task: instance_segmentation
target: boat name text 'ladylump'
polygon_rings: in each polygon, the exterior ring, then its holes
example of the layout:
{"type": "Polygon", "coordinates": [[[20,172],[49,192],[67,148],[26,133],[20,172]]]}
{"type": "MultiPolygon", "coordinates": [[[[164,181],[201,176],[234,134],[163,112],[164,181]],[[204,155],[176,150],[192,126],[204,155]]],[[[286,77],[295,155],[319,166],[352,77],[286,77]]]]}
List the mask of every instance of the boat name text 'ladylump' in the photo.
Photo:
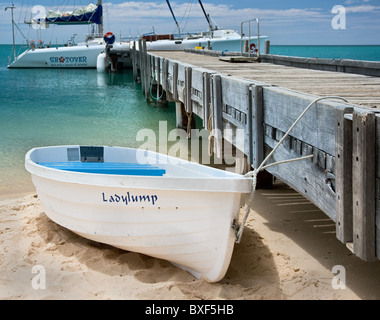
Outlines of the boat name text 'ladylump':
{"type": "Polygon", "coordinates": [[[124,195],[114,194],[110,195],[106,195],[103,191],[102,196],[102,198],[103,202],[116,203],[125,203],[125,205],[134,204],[150,204],[154,205],[156,204],[158,200],[158,196],[156,195],[134,195],[129,193],[131,192],[128,192],[124,195]]]}

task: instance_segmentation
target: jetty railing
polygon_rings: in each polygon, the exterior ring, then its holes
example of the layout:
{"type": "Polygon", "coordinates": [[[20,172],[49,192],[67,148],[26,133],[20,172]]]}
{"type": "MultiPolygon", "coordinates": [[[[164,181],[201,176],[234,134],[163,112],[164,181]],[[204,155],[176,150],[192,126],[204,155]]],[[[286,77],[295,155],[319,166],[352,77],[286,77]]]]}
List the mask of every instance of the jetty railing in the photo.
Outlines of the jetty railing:
{"type": "Polygon", "coordinates": [[[257,24],[257,45],[258,43],[257,50],[257,56],[261,55],[260,54],[260,28],[259,19],[257,18],[241,22],[241,50],[240,52],[242,56],[243,54],[243,49],[244,39],[243,41],[244,33],[244,25],[247,24],[248,24],[248,55],[250,58],[252,53],[250,48],[251,42],[251,22],[255,21],[257,24]]]}
{"type": "MultiPolygon", "coordinates": [[[[356,255],[366,261],[380,259],[380,125],[379,116],[375,111],[339,101],[324,100],[316,103],[300,121],[273,156],[273,162],[304,156],[313,155],[310,160],[270,167],[267,171],[293,188],[313,203],[335,222],[337,238],[343,243],[356,255]]],[[[164,90],[166,100],[176,102],[188,114],[196,114],[203,122],[204,128],[208,128],[211,118],[213,126],[222,136],[215,140],[216,145],[214,149],[218,156],[222,156],[222,141],[227,141],[244,154],[245,170],[238,169],[244,174],[252,165],[256,169],[272,149],[315,96],[231,76],[162,57],[146,51],[145,41],[140,41],[133,46],[131,53],[135,79],[141,82],[144,95],[149,99],[149,88],[153,78],[159,90],[164,90]],[[238,129],[243,130],[244,135],[237,135],[238,129]],[[228,128],[230,134],[224,134],[228,128]]]]}

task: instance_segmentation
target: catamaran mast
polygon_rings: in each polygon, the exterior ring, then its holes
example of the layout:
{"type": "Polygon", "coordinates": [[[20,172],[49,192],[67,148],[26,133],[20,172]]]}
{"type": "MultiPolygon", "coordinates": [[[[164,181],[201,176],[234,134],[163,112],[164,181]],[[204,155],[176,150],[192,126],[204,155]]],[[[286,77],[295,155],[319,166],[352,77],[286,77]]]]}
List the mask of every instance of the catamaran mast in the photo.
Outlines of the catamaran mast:
{"type": "Polygon", "coordinates": [[[12,28],[13,44],[13,52],[14,60],[16,59],[15,46],[15,41],[14,24],[14,18],[13,11],[15,8],[14,4],[13,3],[12,1],[12,5],[8,7],[5,8],[5,11],[7,11],[7,9],[11,9],[12,23],[12,28]]]}
{"type": "MultiPolygon", "coordinates": [[[[103,35],[103,13],[101,16],[101,22],[98,26],[98,33],[101,35],[103,35]]],[[[98,6],[102,6],[102,0],[98,0],[97,4],[98,6]]]]}
{"type": "Polygon", "coordinates": [[[210,17],[206,12],[203,5],[201,0],[198,0],[204,14],[209,25],[211,33],[213,31],[214,31],[213,25],[212,25],[210,17]]]}
{"type": "Polygon", "coordinates": [[[181,33],[181,31],[178,23],[175,16],[171,6],[169,0],[166,0],[167,3],[172,15],[177,27],[179,33],[181,33]]]}

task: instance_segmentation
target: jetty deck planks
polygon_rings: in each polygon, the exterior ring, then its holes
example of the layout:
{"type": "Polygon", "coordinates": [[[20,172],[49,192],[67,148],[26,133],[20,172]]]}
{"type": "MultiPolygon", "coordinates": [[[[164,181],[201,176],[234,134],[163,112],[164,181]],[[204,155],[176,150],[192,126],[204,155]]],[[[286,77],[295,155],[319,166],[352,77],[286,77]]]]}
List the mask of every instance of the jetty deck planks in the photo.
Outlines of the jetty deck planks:
{"type": "Polygon", "coordinates": [[[203,55],[201,56],[194,54],[178,51],[161,51],[159,52],[152,52],[152,54],[168,59],[181,61],[181,62],[195,66],[210,69],[220,73],[264,83],[318,96],[337,95],[347,98],[350,103],[371,108],[377,107],[380,111],[380,78],[376,77],[354,74],[326,71],[306,69],[268,63],[247,63],[231,64],[227,62],[220,61],[215,57],[203,55]]]}

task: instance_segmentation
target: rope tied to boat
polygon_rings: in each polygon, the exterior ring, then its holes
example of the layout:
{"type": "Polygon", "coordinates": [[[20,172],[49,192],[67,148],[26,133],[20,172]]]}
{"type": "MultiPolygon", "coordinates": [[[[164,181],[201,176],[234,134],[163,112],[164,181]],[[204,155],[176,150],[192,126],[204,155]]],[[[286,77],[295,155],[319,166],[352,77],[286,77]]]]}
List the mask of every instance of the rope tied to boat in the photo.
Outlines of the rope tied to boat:
{"type": "Polygon", "coordinates": [[[235,235],[235,242],[240,244],[242,236],[244,227],[248,218],[255,193],[256,189],[257,181],[257,177],[260,171],[266,170],[267,168],[278,165],[293,162],[304,160],[308,159],[313,158],[313,155],[290,159],[285,160],[272,163],[265,165],[268,160],[272,157],[275,152],[287,137],[297,124],[304,116],[310,108],[320,100],[329,99],[338,99],[348,103],[347,99],[337,96],[327,96],[325,97],[321,97],[314,100],[309,104],[292,125],[276,145],[268,155],[262,162],[258,168],[251,171],[247,173],[244,177],[248,178],[252,178],[252,190],[250,196],[246,199],[244,207],[244,214],[243,219],[240,225],[239,225],[238,221],[234,220],[232,225],[235,235]]]}

